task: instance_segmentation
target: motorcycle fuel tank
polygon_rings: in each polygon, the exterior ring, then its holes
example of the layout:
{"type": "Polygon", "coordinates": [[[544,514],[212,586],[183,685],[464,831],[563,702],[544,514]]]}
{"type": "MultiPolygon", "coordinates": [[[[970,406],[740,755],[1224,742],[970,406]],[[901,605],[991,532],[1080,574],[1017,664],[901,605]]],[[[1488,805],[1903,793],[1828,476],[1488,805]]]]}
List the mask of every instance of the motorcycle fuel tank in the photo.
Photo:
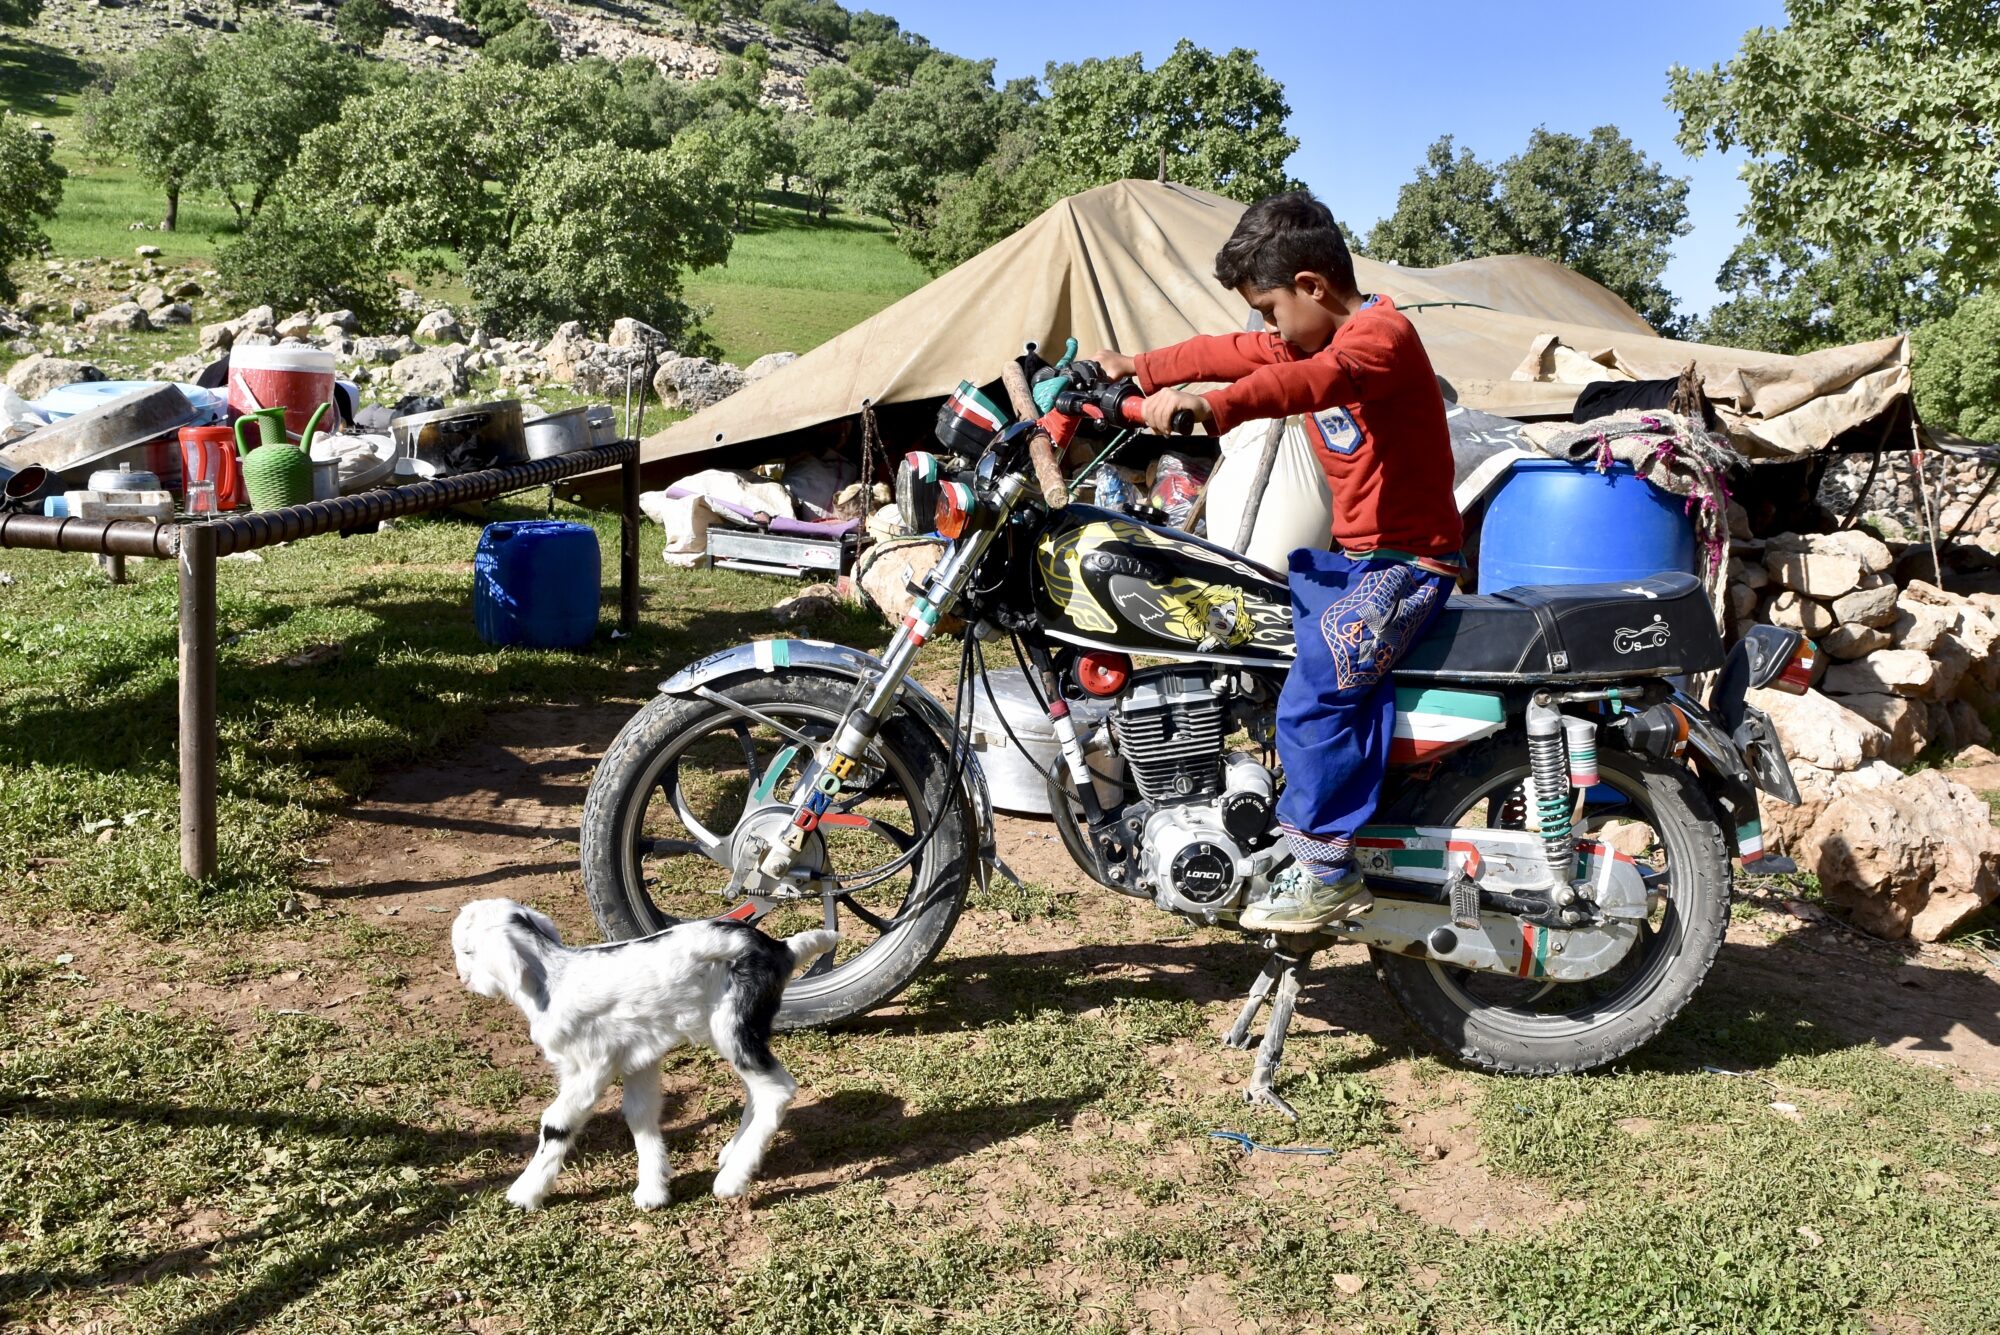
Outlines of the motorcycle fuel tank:
{"type": "Polygon", "coordinates": [[[1075,504],[1054,515],[1036,545],[1038,609],[1050,636],[1075,644],[1186,659],[1259,665],[1287,663],[1294,655],[1290,593],[1283,577],[1227,550],[1177,530],[1144,524],[1111,511],[1075,504]]]}

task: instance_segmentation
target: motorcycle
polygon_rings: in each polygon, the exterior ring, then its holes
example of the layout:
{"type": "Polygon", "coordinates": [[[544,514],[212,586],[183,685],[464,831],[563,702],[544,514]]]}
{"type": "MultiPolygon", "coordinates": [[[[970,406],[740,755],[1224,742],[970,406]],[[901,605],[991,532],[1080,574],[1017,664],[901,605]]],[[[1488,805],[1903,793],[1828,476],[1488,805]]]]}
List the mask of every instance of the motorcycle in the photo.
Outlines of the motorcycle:
{"type": "MultiPolygon", "coordinates": [[[[789,986],[777,1021],[783,1028],[831,1024],[884,1005],[925,968],[947,941],[974,879],[1012,875],[994,849],[992,805],[968,729],[976,691],[985,693],[1013,745],[1021,745],[986,676],[986,647],[1008,641],[1059,745],[1043,775],[1063,847],[1096,884],[1203,924],[1230,926],[1290,859],[1273,815],[1284,778],[1276,750],[1275,703],[1295,650],[1285,577],[1189,533],[1074,500],[1059,461],[1105,436],[1129,451],[1142,394],[1083,361],[1047,366],[1031,347],[990,387],[963,386],[940,410],[938,435],[951,457],[912,456],[937,486],[936,529],[950,544],[880,657],[840,645],[782,638],[724,648],[678,670],[612,743],[589,788],[580,839],[586,891],[606,939],[635,938],[692,915],[755,923],[777,913],[840,930],[841,946],[789,986]],[[961,624],[956,698],[949,708],[912,677],[920,654],[952,621],[961,624]]],[[[1375,906],[1316,934],[1261,937],[1267,962],[1226,1041],[1244,1048],[1263,1004],[1273,1006],[1246,1097],[1291,1114],[1274,1083],[1301,976],[1316,951],[1339,940],[1364,944],[1402,1012],[1441,1051],[1491,1073],[1580,1072],[1612,1062],[1652,1038],[1685,1006],[1715,960],[1728,920],[1733,860],[1764,861],[1756,791],[1795,803],[1799,794],[1769,718],[1745,701],[1751,687],[1805,690],[1814,647],[1795,632],[1759,626],[1725,655],[1705,591],[1692,575],[1666,574],[1629,584],[1523,588],[1456,597],[1395,671],[1396,731],[1378,817],[1353,842],[1375,906]],[[1686,681],[1713,674],[1701,702],[1686,681]]]]}

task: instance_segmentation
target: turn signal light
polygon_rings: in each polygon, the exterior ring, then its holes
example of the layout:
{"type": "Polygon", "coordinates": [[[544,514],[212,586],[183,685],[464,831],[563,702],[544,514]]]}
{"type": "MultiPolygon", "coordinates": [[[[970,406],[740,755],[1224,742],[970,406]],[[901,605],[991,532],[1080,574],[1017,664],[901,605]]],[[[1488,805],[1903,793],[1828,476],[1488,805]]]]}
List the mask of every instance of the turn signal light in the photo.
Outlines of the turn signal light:
{"type": "Polygon", "coordinates": [[[1079,658],[1075,670],[1076,682],[1084,692],[1094,697],[1107,698],[1116,696],[1123,692],[1129,680],[1132,665],[1129,657],[1122,653],[1090,650],[1079,658]]]}
{"type": "Polygon", "coordinates": [[[1789,661],[1772,685],[1773,689],[1793,695],[1804,695],[1810,689],[1817,664],[1818,649],[1814,642],[1808,638],[1802,638],[1789,661]]]}
{"type": "Polygon", "coordinates": [[[934,517],[935,530],[946,538],[956,540],[964,534],[975,503],[971,489],[962,482],[948,481],[940,485],[934,517]]]}

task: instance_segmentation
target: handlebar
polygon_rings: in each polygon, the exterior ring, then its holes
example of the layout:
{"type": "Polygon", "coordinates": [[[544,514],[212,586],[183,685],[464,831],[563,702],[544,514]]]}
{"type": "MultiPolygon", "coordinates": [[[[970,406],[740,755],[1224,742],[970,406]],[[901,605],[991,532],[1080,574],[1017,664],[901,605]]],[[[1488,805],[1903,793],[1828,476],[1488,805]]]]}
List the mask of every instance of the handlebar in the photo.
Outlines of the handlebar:
{"type": "MultiPolygon", "coordinates": [[[[1064,393],[1056,399],[1057,410],[1073,416],[1081,416],[1130,425],[1144,425],[1143,405],[1144,395],[1132,381],[1119,381],[1064,393]]],[[[1194,413],[1184,409],[1174,414],[1169,424],[1171,433],[1179,435],[1191,434],[1195,425],[1194,413]]]]}
{"type": "MultiPolygon", "coordinates": [[[[1031,462],[1045,502],[1052,510],[1061,509],[1068,501],[1068,492],[1052,440],[1047,430],[1037,426],[1028,441],[1031,462]]],[[[1009,361],[1002,369],[1002,381],[1017,416],[1024,421],[1036,421],[1040,415],[1025,373],[1017,362],[1009,361]]]]}

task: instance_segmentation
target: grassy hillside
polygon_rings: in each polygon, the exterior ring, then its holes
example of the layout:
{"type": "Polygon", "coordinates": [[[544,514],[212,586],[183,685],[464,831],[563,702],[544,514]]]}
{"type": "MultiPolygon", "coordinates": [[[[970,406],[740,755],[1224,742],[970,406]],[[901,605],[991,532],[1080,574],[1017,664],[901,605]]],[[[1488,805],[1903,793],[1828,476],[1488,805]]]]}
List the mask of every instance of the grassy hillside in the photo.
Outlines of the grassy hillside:
{"type": "MultiPolygon", "coordinates": [[[[736,238],[728,264],[692,276],[689,298],[711,309],[705,327],[729,360],[744,364],[770,351],[806,351],[921,286],[924,273],[895,247],[887,227],[872,220],[838,215],[822,223],[782,198],[759,212],[756,222],[736,238]]],[[[177,232],[155,231],[165,198],[125,160],[97,158],[83,151],[76,107],[91,71],[74,56],[19,32],[0,31],[0,107],[45,125],[57,136],[57,160],[69,173],[59,214],[47,229],[54,258],[130,259],[137,244],[157,245],[167,268],[206,268],[235,229],[235,216],[219,196],[196,192],[183,196],[177,232]]],[[[67,297],[44,286],[39,262],[27,261],[16,270],[24,290],[67,297]]],[[[203,307],[197,317],[216,320],[238,313],[233,309],[203,307]]],[[[465,297],[462,290],[439,284],[432,291],[447,300],[465,297]]],[[[148,357],[172,355],[149,347],[143,337],[134,346],[148,357]]]]}

